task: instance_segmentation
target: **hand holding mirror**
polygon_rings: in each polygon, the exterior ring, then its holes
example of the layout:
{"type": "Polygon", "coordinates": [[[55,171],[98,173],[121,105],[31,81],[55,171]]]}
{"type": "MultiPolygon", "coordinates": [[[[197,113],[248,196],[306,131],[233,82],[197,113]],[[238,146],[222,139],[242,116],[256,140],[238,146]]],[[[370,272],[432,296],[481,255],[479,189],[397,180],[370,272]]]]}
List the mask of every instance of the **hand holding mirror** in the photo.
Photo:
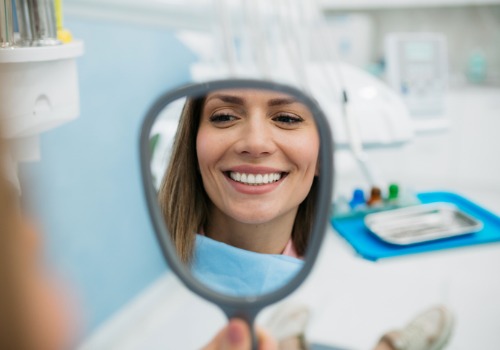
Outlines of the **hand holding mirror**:
{"type": "Polygon", "coordinates": [[[264,307],[285,297],[297,288],[309,273],[315,261],[327,224],[332,191],[333,146],[329,126],[322,112],[312,99],[295,88],[274,83],[252,80],[224,80],[187,86],[164,94],[152,106],[143,123],[141,138],[141,163],[144,186],[150,213],[158,240],[170,267],[191,291],[218,305],[229,318],[240,317],[252,326],[257,313],[264,307]]]}

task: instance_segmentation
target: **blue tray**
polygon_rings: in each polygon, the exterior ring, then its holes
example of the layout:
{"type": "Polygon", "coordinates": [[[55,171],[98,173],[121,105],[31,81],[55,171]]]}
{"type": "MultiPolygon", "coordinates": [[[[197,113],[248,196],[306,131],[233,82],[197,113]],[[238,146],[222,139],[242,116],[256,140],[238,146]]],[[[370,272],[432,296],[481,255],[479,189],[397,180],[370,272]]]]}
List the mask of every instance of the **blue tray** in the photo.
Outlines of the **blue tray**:
{"type": "Polygon", "coordinates": [[[452,248],[500,241],[500,217],[481,207],[467,199],[457,194],[449,192],[425,192],[417,195],[418,199],[423,203],[444,202],[452,203],[466,213],[481,221],[484,225],[482,230],[473,234],[443,239],[435,241],[403,246],[395,245],[387,243],[381,240],[367,229],[364,224],[363,217],[332,219],[331,223],[335,230],[351,244],[358,254],[367,259],[374,261],[378,259],[452,248]]]}

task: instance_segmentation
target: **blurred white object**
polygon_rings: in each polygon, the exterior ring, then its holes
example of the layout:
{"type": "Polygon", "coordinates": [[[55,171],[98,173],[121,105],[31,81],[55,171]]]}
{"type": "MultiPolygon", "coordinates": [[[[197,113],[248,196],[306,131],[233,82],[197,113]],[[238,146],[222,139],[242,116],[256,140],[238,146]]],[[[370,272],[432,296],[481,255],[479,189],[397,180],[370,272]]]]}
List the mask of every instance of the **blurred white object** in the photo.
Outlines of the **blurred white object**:
{"type": "Polygon", "coordinates": [[[311,316],[311,312],[306,304],[290,301],[286,301],[279,304],[275,309],[265,324],[265,328],[274,338],[280,342],[294,337],[297,338],[296,342],[303,345],[305,335],[311,316]]]}
{"type": "Polygon", "coordinates": [[[18,47],[0,50],[0,118],[2,122],[5,135],[8,139],[14,140],[14,147],[19,146],[14,152],[15,161],[29,161],[39,159],[39,145],[38,138],[39,134],[76,118],[79,114],[79,93],[76,57],[83,55],[83,42],[75,41],[69,44],[41,47],[18,47]]]}
{"type": "MultiPolygon", "coordinates": [[[[364,146],[373,147],[404,144],[413,138],[413,126],[408,110],[400,96],[399,96],[383,82],[357,67],[341,62],[338,66],[339,72],[342,77],[344,88],[348,95],[347,114],[353,116],[358,128],[360,138],[364,146]]],[[[335,100],[333,93],[326,88],[326,78],[317,67],[312,67],[308,71],[313,75],[311,87],[312,94],[318,101],[331,121],[336,144],[348,145],[348,138],[344,119],[340,110],[340,102],[335,100]]]]}
{"type": "MultiPolygon", "coordinates": [[[[336,51],[337,57],[340,61],[349,63],[361,68],[367,67],[371,61],[372,46],[375,41],[374,36],[373,20],[370,16],[361,14],[345,14],[341,15],[329,16],[324,22],[325,26],[323,27],[325,31],[326,39],[331,41],[332,48],[336,51]]],[[[317,38],[311,38],[311,40],[317,40],[317,38]]]]}
{"type": "Polygon", "coordinates": [[[315,79],[311,79],[311,92],[318,101],[329,119],[335,141],[338,146],[348,146],[366,182],[371,186],[381,186],[383,181],[371,163],[365,149],[366,145],[371,148],[393,146],[400,146],[413,138],[413,125],[406,106],[398,95],[381,81],[364,71],[351,65],[339,63],[331,63],[328,68],[336,71],[335,74],[326,75],[317,70],[315,79]],[[325,83],[325,76],[330,85],[340,85],[333,90],[339,90],[345,93],[345,103],[336,103],[332,89],[321,85],[325,83]]]}
{"type": "Polygon", "coordinates": [[[393,33],[386,36],[385,41],[385,48],[387,79],[390,85],[403,97],[412,115],[417,116],[438,116],[444,113],[445,96],[447,88],[448,72],[447,46],[445,36],[438,33],[393,33]]]}
{"type": "Polygon", "coordinates": [[[187,98],[181,98],[166,106],[155,122],[151,130],[150,139],[156,138],[155,146],[152,151],[151,160],[151,172],[153,175],[155,188],[159,191],[161,182],[166,171],[170,158],[174,140],[177,130],[178,124],[187,98]]]}

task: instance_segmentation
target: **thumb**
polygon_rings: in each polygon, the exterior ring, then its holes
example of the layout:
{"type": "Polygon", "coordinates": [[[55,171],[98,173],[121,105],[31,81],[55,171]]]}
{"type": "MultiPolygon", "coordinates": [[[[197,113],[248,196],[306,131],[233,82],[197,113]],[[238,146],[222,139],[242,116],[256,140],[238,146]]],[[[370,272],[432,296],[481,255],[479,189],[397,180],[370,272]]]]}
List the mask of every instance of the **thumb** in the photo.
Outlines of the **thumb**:
{"type": "Polygon", "coordinates": [[[222,341],[223,346],[222,347],[223,350],[251,350],[251,337],[249,328],[247,324],[243,321],[239,319],[231,319],[228,324],[224,333],[222,341]]]}
{"type": "Polygon", "coordinates": [[[251,337],[250,330],[248,326],[243,320],[239,319],[231,319],[227,325],[218,333],[208,345],[203,348],[203,350],[251,350],[251,337]]]}

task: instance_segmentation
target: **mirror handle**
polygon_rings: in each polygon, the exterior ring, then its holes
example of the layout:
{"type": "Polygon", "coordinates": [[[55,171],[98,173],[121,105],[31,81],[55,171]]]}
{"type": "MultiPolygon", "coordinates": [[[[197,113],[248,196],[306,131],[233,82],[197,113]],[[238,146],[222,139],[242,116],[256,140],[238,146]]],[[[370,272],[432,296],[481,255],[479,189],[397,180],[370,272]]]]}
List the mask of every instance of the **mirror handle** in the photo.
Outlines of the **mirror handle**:
{"type": "Polygon", "coordinates": [[[258,350],[258,339],[257,334],[255,328],[255,321],[256,317],[260,310],[261,309],[256,307],[252,308],[238,309],[234,309],[230,307],[225,307],[221,306],[222,309],[228,320],[228,321],[234,318],[240,319],[247,323],[250,330],[251,336],[252,346],[251,350],[258,350]]]}

